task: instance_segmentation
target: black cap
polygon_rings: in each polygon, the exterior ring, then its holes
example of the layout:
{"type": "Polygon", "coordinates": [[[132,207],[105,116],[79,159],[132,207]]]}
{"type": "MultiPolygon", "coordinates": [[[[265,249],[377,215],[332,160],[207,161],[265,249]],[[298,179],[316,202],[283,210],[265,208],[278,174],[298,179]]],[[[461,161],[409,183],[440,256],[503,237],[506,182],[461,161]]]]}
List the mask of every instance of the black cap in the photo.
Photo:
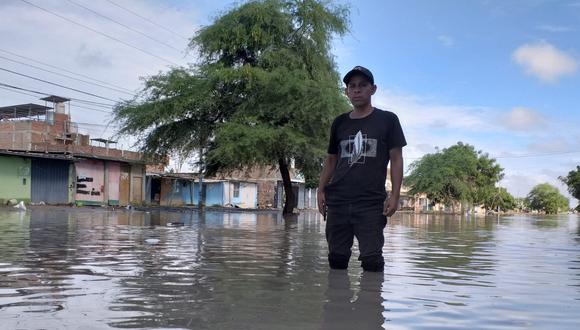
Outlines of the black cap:
{"type": "Polygon", "coordinates": [[[364,76],[368,79],[370,83],[374,85],[374,78],[371,72],[371,71],[364,67],[360,66],[356,66],[351,70],[344,76],[343,81],[347,85],[349,81],[354,75],[359,74],[364,76]]]}

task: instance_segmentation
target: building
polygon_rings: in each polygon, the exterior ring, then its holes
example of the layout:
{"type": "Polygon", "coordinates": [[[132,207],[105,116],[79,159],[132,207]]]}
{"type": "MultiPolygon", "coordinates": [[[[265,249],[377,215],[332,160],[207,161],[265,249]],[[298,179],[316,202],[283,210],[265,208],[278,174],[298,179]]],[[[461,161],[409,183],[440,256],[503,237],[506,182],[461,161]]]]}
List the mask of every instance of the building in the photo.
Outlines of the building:
{"type": "MultiPolygon", "coordinates": [[[[176,206],[199,205],[199,179],[198,175],[190,173],[148,173],[146,181],[146,203],[153,205],[168,206],[176,206]]],[[[247,181],[226,179],[204,179],[202,188],[203,204],[207,206],[216,206],[246,208],[257,208],[257,199],[258,187],[256,183],[247,181]]]]}
{"type": "Polygon", "coordinates": [[[112,148],[115,141],[103,139],[92,139],[87,135],[78,133],[78,125],[70,120],[70,109],[69,100],[55,95],[42,98],[46,105],[26,104],[0,107],[0,179],[7,183],[0,188],[0,202],[13,199],[34,203],[92,205],[123,205],[143,203],[145,194],[145,164],[140,153],[112,148]],[[94,145],[102,142],[104,146],[94,145]]]}
{"type": "MultiPolygon", "coordinates": [[[[254,182],[257,186],[257,208],[283,208],[285,199],[283,181],[278,167],[257,166],[247,170],[234,171],[230,173],[217,175],[216,178],[226,180],[246,182],[254,182]]],[[[298,209],[317,209],[316,193],[317,188],[306,188],[304,179],[294,168],[290,168],[290,177],[295,198],[295,203],[298,209]]]]}

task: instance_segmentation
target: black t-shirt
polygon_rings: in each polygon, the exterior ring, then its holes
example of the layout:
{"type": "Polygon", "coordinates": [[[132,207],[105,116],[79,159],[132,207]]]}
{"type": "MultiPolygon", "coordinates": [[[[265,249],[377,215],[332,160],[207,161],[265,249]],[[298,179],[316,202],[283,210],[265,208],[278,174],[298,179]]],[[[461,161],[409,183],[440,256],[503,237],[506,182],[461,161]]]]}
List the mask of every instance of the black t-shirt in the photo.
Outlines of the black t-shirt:
{"type": "Polygon", "coordinates": [[[362,201],[383,201],[386,197],[385,184],[389,159],[389,150],[393,148],[402,147],[407,144],[398,118],[394,113],[374,108],[372,113],[363,118],[353,120],[349,116],[350,112],[339,115],[332,124],[328,153],[338,155],[337,163],[330,182],[325,188],[326,202],[329,206],[362,201]]]}

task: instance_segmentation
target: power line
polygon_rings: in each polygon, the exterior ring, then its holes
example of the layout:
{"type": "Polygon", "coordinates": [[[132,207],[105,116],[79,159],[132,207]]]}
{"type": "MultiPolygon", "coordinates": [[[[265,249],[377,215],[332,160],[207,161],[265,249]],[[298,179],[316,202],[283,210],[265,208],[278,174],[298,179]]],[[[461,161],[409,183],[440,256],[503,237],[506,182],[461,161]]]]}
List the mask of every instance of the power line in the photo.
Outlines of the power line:
{"type": "Polygon", "coordinates": [[[3,52],[11,55],[17,57],[25,59],[29,61],[33,62],[62,71],[75,75],[82,77],[107,85],[132,93],[135,93],[129,89],[116,85],[85,75],[74,72],[66,69],[49,64],[40,61],[21,55],[17,54],[13,52],[2,49],[0,49],[0,52],[3,52]]]}
{"type": "Polygon", "coordinates": [[[82,27],[91,31],[98,34],[118,42],[124,45],[137,50],[141,52],[176,66],[180,66],[177,63],[154,54],[136,46],[134,46],[117,38],[114,37],[95,29],[88,26],[65,17],[59,14],[44,8],[32,3],[27,0],[19,0],[29,5],[39,9],[43,11],[58,17],[69,22],[82,27]]]}
{"type": "Polygon", "coordinates": [[[56,72],[50,70],[44,69],[40,67],[15,60],[5,57],[0,55],[0,58],[27,66],[43,71],[51,73],[57,75],[61,76],[78,81],[89,84],[108,89],[129,95],[134,95],[134,93],[125,92],[125,91],[114,88],[109,87],[104,85],[80,79],[56,72]]]}
{"type": "Polygon", "coordinates": [[[0,89],[6,90],[15,93],[17,93],[34,97],[37,97],[37,95],[30,93],[28,93],[18,90],[11,89],[3,86],[0,86],[0,89]]]}
{"type": "MultiPolygon", "coordinates": [[[[4,83],[0,82],[0,86],[3,86],[12,89],[16,90],[29,92],[34,93],[40,95],[47,96],[54,95],[51,93],[42,92],[38,91],[24,88],[4,83]]],[[[103,103],[80,99],[75,98],[67,97],[68,99],[83,103],[92,105],[93,106],[98,106],[107,108],[111,108],[115,106],[113,105],[103,103]]]]}
{"type": "Polygon", "coordinates": [[[114,112],[110,111],[107,111],[107,110],[91,108],[86,106],[78,105],[73,103],[73,104],[69,105],[72,107],[82,109],[94,111],[111,114],[112,113],[114,112]]]}
{"type": "MultiPolygon", "coordinates": [[[[85,107],[72,104],[70,106],[72,107],[84,109],[94,111],[102,112],[110,114],[112,113],[109,111],[102,110],[98,109],[90,108],[85,107]]],[[[12,92],[35,97],[36,95],[28,93],[10,89],[2,86],[0,86],[0,89],[6,90],[12,92]]],[[[109,126],[114,127],[118,127],[120,126],[114,124],[110,124],[110,123],[106,125],[102,124],[84,123],[74,122],[78,124],[89,125],[98,126],[109,127],[109,126]]]]}
{"type": "Polygon", "coordinates": [[[74,104],[69,105],[72,107],[83,109],[99,112],[110,114],[113,112],[111,111],[110,111],[99,109],[91,108],[83,106],[81,106],[74,104]]]}
{"type": "Polygon", "coordinates": [[[174,50],[181,52],[181,50],[176,48],[171,45],[150,36],[145,33],[142,32],[127,25],[109,17],[89,8],[72,0],[67,0],[67,1],[88,11],[98,16],[113,22],[129,30],[139,34],[147,38],[165,46],[174,50]]]}
{"type": "MultiPolygon", "coordinates": [[[[580,153],[580,149],[575,151],[551,152],[546,153],[528,154],[517,155],[507,156],[494,156],[490,155],[490,158],[495,159],[513,159],[524,158],[543,157],[559,155],[571,154],[580,153]]],[[[422,159],[422,157],[403,157],[404,159],[409,160],[415,160],[422,159]]]]}
{"type": "MultiPolygon", "coordinates": [[[[74,104],[70,104],[71,108],[72,107],[89,110],[99,112],[110,114],[113,112],[111,111],[110,111],[99,109],[92,108],[84,106],[82,106],[74,104]]],[[[37,97],[37,95],[30,93],[25,92],[18,90],[11,89],[0,85],[0,89],[6,90],[12,92],[30,96],[37,97]]],[[[42,95],[46,95],[48,94],[44,94],[42,95]]]]}
{"type": "Polygon", "coordinates": [[[576,151],[572,151],[556,152],[546,153],[532,154],[528,154],[509,156],[505,156],[491,157],[494,158],[499,158],[503,159],[514,158],[521,158],[536,157],[540,157],[558,155],[580,153],[580,149],[576,151]]]}
{"type": "MultiPolygon", "coordinates": [[[[18,93],[25,95],[36,97],[37,95],[25,92],[23,91],[28,91],[42,95],[52,95],[50,94],[24,89],[21,89],[16,86],[12,86],[0,83],[0,89],[2,89],[13,92],[18,93]],[[18,88],[19,89],[14,89],[14,88],[18,88]],[[11,86],[7,87],[4,86],[11,86]]],[[[112,114],[114,112],[110,110],[96,109],[85,105],[83,106],[72,103],[71,102],[70,106],[76,108],[82,109],[99,112],[108,114],[112,114]]],[[[93,102],[85,100],[72,98],[71,101],[87,104],[93,106],[101,106],[98,104],[93,104],[93,102]]]]}
{"type": "Polygon", "coordinates": [[[3,71],[18,75],[31,79],[35,80],[67,89],[84,94],[98,98],[114,102],[118,102],[117,101],[112,99],[101,96],[88,92],[69,87],[42,79],[21,73],[15,71],[0,67],[0,70],[3,71]]]}
{"type": "Polygon", "coordinates": [[[105,0],[115,6],[124,10],[148,22],[154,25],[155,26],[160,28],[174,35],[186,40],[190,40],[186,37],[182,36],[182,35],[171,30],[147,18],[133,11],[114,2],[110,0],[105,0]]]}

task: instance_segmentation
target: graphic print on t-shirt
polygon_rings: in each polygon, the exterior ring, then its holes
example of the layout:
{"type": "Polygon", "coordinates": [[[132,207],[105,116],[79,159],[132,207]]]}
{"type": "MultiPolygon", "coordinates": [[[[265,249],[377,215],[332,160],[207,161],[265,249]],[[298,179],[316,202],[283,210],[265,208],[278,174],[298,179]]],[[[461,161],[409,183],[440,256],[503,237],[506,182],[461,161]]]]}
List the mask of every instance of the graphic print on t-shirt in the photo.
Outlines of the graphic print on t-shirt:
{"type": "Polygon", "coordinates": [[[348,163],[351,167],[354,164],[365,164],[366,157],[376,157],[377,153],[377,140],[369,138],[360,131],[355,135],[351,135],[347,140],[343,140],[340,142],[341,152],[341,158],[349,158],[348,163]]]}

